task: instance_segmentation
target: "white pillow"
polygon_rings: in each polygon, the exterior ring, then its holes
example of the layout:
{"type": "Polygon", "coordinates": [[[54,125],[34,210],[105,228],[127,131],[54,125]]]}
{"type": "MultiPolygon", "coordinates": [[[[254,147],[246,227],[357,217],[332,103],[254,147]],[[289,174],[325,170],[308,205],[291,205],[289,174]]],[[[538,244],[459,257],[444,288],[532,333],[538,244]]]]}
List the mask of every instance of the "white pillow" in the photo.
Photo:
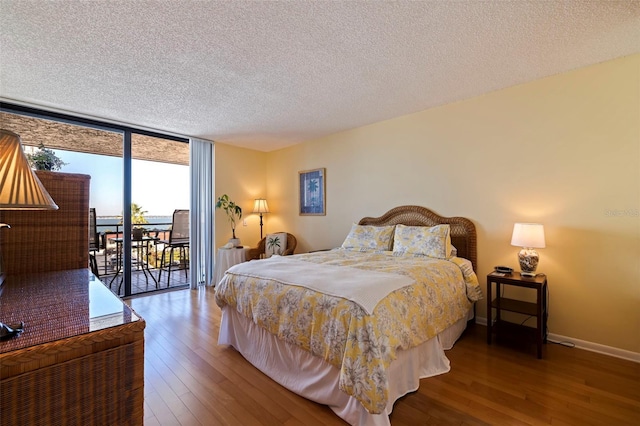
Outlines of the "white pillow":
{"type": "Polygon", "coordinates": [[[275,254],[276,255],[282,255],[287,247],[287,233],[281,233],[267,234],[265,241],[265,257],[268,258],[275,254]]]}
{"type": "Polygon", "coordinates": [[[446,259],[451,256],[452,248],[450,236],[450,226],[447,224],[430,227],[420,226],[412,226],[396,225],[394,237],[393,254],[401,256],[404,255],[425,256],[437,258],[446,259]]]}
{"type": "Polygon", "coordinates": [[[373,226],[359,225],[354,223],[348,235],[341,246],[342,249],[353,251],[368,252],[390,251],[391,247],[391,243],[393,235],[394,225],[388,226],[373,226]]]}

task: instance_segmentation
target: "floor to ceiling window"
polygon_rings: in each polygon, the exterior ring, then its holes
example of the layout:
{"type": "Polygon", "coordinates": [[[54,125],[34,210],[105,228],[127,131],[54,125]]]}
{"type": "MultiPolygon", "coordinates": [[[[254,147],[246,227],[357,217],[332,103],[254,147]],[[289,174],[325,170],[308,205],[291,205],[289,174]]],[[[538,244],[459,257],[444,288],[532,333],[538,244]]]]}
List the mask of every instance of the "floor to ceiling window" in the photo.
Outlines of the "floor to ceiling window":
{"type": "Polygon", "coordinates": [[[96,272],[104,283],[121,296],[126,296],[168,288],[188,286],[188,242],[182,246],[187,249],[168,254],[164,247],[169,243],[174,210],[189,210],[189,148],[187,140],[140,130],[18,107],[2,103],[0,117],[1,127],[19,134],[26,152],[33,152],[41,145],[52,150],[65,163],[59,172],[91,175],[90,206],[96,217],[97,244],[92,254],[96,262],[96,272]]]}

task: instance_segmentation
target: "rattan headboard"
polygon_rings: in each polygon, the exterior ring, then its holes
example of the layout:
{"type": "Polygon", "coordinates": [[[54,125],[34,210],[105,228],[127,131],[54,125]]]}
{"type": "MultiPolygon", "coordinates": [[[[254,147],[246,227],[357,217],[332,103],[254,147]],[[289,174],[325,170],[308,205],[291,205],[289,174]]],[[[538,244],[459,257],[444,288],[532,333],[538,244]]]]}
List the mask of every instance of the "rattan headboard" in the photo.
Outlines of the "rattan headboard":
{"type": "Polygon", "coordinates": [[[402,224],[408,226],[434,226],[440,224],[449,224],[451,231],[451,239],[453,246],[457,249],[458,257],[462,257],[471,261],[473,266],[474,271],[477,271],[477,239],[475,226],[471,220],[461,217],[443,217],[426,208],[418,206],[400,206],[390,210],[380,217],[365,217],[359,221],[359,225],[367,225],[380,226],[402,224]]]}

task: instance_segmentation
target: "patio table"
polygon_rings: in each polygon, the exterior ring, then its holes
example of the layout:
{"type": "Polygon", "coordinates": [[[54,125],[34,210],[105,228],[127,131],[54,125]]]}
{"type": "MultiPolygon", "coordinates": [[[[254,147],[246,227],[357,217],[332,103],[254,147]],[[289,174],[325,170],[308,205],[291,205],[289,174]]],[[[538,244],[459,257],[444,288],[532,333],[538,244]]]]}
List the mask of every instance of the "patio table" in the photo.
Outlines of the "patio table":
{"type": "MultiPolygon", "coordinates": [[[[153,242],[160,241],[158,237],[143,236],[141,239],[132,239],[132,251],[136,251],[136,261],[138,270],[142,270],[145,276],[145,279],[148,285],[148,277],[150,276],[154,282],[157,290],[158,286],[158,281],[151,272],[149,265],[149,245],[153,242]]],[[[116,244],[116,261],[117,269],[114,276],[109,283],[109,289],[114,281],[122,271],[122,254],[123,238],[117,237],[108,239],[116,244]]],[[[118,287],[118,294],[120,293],[122,282],[122,278],[118,287]]]]}

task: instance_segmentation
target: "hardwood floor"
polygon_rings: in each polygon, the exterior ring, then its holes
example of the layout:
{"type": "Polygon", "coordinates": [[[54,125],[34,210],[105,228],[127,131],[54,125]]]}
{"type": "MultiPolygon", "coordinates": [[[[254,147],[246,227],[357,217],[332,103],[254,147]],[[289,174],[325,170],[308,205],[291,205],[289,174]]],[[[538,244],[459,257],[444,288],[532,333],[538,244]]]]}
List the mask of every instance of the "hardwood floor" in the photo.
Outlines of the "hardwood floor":
{"type": "MultiPolygon", "coordinates": [[[[396,402],[391,419],[392,426],[409,425],[613,425],[640,424],[640,364],[594,353],[553,344],[545,345],[544,359],[538,361],[534,351],[527,352],[501,345],[486,345],[486,327],[476,325],[471,327],[447,355],[451,362],[451,371],[446,374],[423,380],[418,391],[405,396],[396,402]]],[[[145,337],[145,425],[346,425],[328,408],[302,398],[283,388],[254,368],[232,348],[217,345],[220,311],[215,303],[212,289],[169,292],[131,299],[129,303],[147,322],[145,337]]]]}

